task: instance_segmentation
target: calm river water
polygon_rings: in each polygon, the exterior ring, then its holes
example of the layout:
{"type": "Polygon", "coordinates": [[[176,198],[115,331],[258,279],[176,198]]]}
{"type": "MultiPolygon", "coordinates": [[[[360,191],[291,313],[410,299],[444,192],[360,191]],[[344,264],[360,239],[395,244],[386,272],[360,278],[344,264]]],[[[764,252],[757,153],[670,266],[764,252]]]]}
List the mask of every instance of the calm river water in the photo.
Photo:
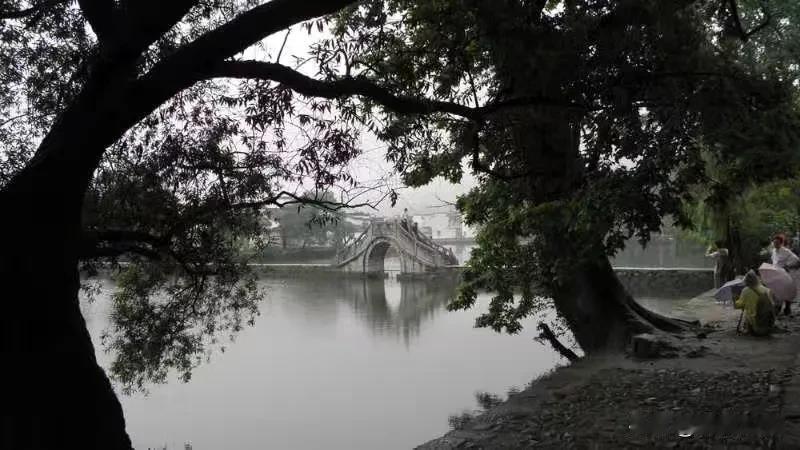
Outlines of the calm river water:
{"type": "MultiPolygon", "coordinates": [[[[503,395],[511,388],[523,388],[528,382],[556,366],[561,359],[547,346],[533,341],[536,321],[529,321],[524,331],[515,337],[473,327],[474,319],[490,296],[480,297],[480,309],[464,312],[446,312],[445,305],[456,287],[450,282],[416,282],[345,280],[263,279],[268,291],[255,326],[244,329],[233,344],[196,370],[191,381],[185,384],[173,377],[168,384],[150,386],[150,395],[121,396],[129,431],[136,449],[158,448],[181,449],[190,442],[194,450],[223,449],[407,449],[448,432],[448,416],[476,408],[475,392],[482,391],[503,395]]],[[[97,301],[81,305],[96,343],[108,319],[107,290],[97,301]]],[[[98,350],[99,358],[106,367],[111,357],[98,350]]]]}

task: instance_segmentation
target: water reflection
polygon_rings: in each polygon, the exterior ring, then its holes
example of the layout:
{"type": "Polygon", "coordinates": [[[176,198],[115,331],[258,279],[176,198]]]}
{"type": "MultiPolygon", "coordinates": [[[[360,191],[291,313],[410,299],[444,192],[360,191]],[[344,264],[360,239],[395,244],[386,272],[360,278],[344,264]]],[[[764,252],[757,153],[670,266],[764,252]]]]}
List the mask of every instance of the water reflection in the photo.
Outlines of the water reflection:
{"type": "MultiPolygon", "coordinates": [[[[511,336],[473,327],[475,316],[487,306],[490,295],[479,296],[475,311],[446,312],[445,306],[456,290],[453,280],[400,282],[393,280],[307,279],[261,279],[266,294],[256,326],[245,328],[224,353],[218,353],[194,371],[191,382],[184,385],[171,376],[166,385],[150,386],[150,395],[121,396],[128,429],[136,448],[181,448],[190,441],[194,448],[259,449],[406,449],[449,431],[447,416],[475,406],[475,391],[504,392],[513,386],[522,387],[561,360],[548,346],[535,343],[535,321],[527,319],[523,333],[511,336]]],[[[95,341],[108,323],[108,295],[113,285],[107,282],[97,302],[81,305],[95,341]]],[[[112,357],[98,349],[98,360],[107,368],[112,357]]]]}
{"type": "Polygon", "coordinates": [[[444,307],[454,295],[457,284],[456,279],[443,277],[434,281],[403,281],[372,279],[346,279],[331,281],[323,281],[295,280],[276,282],[264,281],[268,292],[279,287],[295,300],[289,307],[302,309],[302,315],[312,311],[314,320],[331,324],[340,313],[339,307],[343,304],[351,308],[351,312],[367,326],[374,335],[399,336],[407,346],[413,338],[419,335],[421,328],[426,321],[433,320],[437,314],[444,312],[444,307]]]}

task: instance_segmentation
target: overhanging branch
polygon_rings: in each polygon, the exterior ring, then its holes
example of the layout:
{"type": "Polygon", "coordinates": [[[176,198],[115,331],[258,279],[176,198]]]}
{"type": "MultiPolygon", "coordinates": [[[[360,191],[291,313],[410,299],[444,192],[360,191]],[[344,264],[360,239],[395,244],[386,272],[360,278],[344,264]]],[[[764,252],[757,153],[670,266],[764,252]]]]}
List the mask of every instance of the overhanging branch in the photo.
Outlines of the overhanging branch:
{"type": "Polygon", "coordinates": [[[275,206],[282,207],[290,205],[305,205],[312,206],[329,211],[337,211],[348,208],[349,209],[364,207],[376,209],[376,205],[390,195],[389,193],[384,194],[380,199],[375,202],[365,202],[355,203],[331,201],[312,197],[301,196],[287,191],[281,191],[275,195],[265,199],[254,201],[236,203],[230,206],[233,209],[252,209],[267,206],[275,206]]]}
{"type": "Polygon", "coordinates": [[[250,60],[248,61],[225,61],[210,67],[205,74],[205,78],[234,78],[267,80],[276,82],[303,95],[311,97],[336,98],[359,96],[367,98],[397,113],[404,114],[427,114],[437,112],[449,113],[472,120],[478,120],[500,110],[517,107],[541,106],[585,110],[586,106],[547,97],[521,97],[492,103],[482,106],[472,107],[453,102],[436,100],[395,94],[383,87],[368,79],[359,77],[343,77],[335,80],[325,81],[312,78],[281,64],[250,60]]]}
{"type": "Polygon", "coordinates": [[[48,8],[61,3],[65,3],[70,0],[49,0],[45,1],[42,1],[28,8],[21,10],[7,10],[1,7],[0,8],[0,20],[13,19],[22,19],[33,15],[43,11],[48,8]]]}
{"type": "Polygon", "coordinates": [[[302,2],[295,0],[272,0],[243,13],[221,26],[206,33],[190,43],[182,47],[166,59],[156,64],[149,72],[132,83],[127,94],[130,107],[124,121],[134,123],[145,117],[160,105],[181,91],[190,87],[195,83],[208,78],[207,72],[218,63],[243,51],[266,37],[304,21],[336,12],[357,0],[306,0],[302,2]]]}
{"type": "Polygon", "coordinates": [[[107,40],[110,36],[114,28],[113,15],[114,4],[113,0],[78,0],[79,6],[84,16],[100,40],[107,40]]]}
{"type": "Polygon", "coordinates": [[[144,232],[132,230],[113,230],[98,230],[86,231],[82,237],[79,254],[80,259],[87,259],[109,257],[116,257],[126,254],[138,254],[153,260],[161,260],[161,251],[169,245],[169,237],[157,236],[144,232]]]}
{"type": "Polygon", "coordinates": [[[281,64],[257,61],[225,61],[214,66],[208,73],[209,78],[238,78],[274,81],[292,90],[309,97],[336,98],[355,96],[362,96],[378,103],[395,112],[402,114],[425,114],[435,112],[445,112],[464,117],[475,118],[478,114],[476,109],[461,104],[403,96],[394,95],[389,90],[363,78],[347,77],[330,81],[323,81],[312,78],[281,64]]]}

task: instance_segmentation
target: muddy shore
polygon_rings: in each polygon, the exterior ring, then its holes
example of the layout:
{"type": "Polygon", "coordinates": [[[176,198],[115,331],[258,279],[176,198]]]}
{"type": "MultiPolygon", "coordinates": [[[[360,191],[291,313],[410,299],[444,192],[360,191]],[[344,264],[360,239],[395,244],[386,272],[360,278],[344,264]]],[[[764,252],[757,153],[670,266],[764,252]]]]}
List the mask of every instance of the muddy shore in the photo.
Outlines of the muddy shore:
{"type": "Polygon", "coordinates": [[[531,383],[529,387],[444,436],[421,445],[418,449],[431,450],[471,448],[476,449],[570,448],[587,449],[670,448],[712,449],[721,448],[800,448],[800,316],[778,319],[778,331],[770,338],[743,337],[735,332],[738,312],[704,295],[687,303],[673,315],[689,319],[698,319],[713,329],[706,337],[685,336],[677,357],[654,359],[637,359],[621,354],[594,355],[559,369],[531,383]]]}

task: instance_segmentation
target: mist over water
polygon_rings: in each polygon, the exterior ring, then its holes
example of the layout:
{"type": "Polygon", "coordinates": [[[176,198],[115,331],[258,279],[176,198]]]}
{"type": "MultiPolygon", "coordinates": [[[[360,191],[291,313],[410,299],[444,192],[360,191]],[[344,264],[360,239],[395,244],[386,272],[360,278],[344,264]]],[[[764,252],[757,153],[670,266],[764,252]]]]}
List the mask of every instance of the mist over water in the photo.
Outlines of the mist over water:
{"type": "MultiPolygon", "coordinates": [[[[243,330],[224,353],[215,352],[210,362],[198,368],[187,385],[172,377],[166,385],[150,386],[150,395],[121,396],[129,432],[136,448],[181,448],[189,441],[195,449],[407,449],[448,431],[448,416],[476,408],[475,393],[481,391],[502,394],[513,388],[522,388],[535,377],[553,368],[560,360],[551,349],[532,340],[537,334],[533,318],[522,333],[511,336],[473,327],[475,315],[484,310],[490,296],[481,296],[479,309],[465,312],[446,312],[445,305],[454,292],[455,283],[440,280],[424,282],[295,279],[289,280],[263,279],[267,291],[256,326],[243,330]]],[[[108,283],[97,301],[81,305],[96,344],[108,321],[108,294],[112,286],[108,283]]],[[[112,358],[98,348],[98,357],[106,368],[112,358]]]]}

